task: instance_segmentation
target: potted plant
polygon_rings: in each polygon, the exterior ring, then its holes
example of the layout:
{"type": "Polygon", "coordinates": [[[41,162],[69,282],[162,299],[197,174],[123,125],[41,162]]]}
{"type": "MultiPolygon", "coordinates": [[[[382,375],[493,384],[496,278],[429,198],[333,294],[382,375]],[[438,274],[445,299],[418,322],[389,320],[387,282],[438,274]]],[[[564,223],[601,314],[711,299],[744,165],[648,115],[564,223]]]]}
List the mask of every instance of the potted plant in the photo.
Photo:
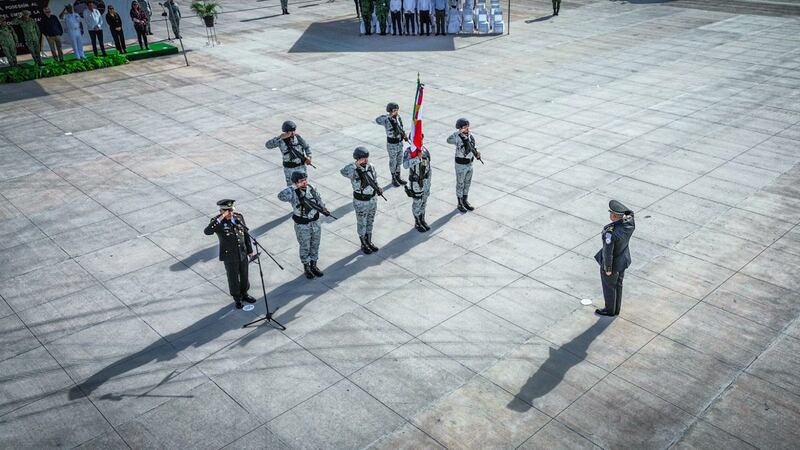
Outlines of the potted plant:
{"type": "Polygon", "coordinates": [[[214,26],[214,20],[219,12],[220,6],[218,2],[202,0],[204,1],[196,1],[191,4],[190,8],[197,16],[202,18],[206,26],[210,28],[214,26]]]}

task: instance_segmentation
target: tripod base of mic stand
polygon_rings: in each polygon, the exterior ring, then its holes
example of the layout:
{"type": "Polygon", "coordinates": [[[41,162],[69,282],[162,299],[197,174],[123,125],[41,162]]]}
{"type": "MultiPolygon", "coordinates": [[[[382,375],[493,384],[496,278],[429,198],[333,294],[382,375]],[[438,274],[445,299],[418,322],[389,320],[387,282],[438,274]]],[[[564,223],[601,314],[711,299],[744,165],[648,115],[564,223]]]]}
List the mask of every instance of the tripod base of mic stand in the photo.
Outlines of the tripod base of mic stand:
{"type": "Polygon", "coordinates": [[[284,331],[286,330],[286,327],[271,317],[274,315],[272,313],[268,313],[265,317],[260,318],[250,322],[242,326],[242,328],[246,328],[252,325],[257,324],[261,322],[266,322],[274,328],[284,331]]]}

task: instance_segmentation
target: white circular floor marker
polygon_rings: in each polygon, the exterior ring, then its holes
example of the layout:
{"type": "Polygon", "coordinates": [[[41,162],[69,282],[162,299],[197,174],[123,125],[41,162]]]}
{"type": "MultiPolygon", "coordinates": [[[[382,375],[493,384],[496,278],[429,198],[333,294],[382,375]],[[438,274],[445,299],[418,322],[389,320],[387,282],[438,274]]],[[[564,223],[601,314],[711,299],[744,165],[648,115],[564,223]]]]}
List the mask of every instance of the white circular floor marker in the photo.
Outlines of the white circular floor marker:
{"type": "Polygon", "coordinates": [[[585,306],[592,305],[593,303],[593,301],[589,299],[582,299],[581,302],[581,304],[585,306]]]}

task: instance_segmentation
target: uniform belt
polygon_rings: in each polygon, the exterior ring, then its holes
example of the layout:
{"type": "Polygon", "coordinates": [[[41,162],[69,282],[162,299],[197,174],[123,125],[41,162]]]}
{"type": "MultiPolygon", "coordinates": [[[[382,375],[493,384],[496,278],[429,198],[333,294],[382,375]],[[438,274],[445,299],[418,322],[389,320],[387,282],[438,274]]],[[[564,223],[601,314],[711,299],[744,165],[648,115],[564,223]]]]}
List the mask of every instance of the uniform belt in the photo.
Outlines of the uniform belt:
{"type": "Polygon", "coordinates": [[[353,192],[353,195],[354,199],[364,201],[368,201],[372,199],[375,195],[375,193],[369,194],[365,194],[357,192],[353,192]]]}
{"type": "Polygon", "coordinates": [[[394,144],[402,143],[400,142],[403,141],[399,138],[395,138],[387,137],[387,143],[394,144]]]}
{"type": "Polygon", "coordinates": [[[283,163],[282,163],[284,168],[295,168],[305,165],[302,163],[296,163],[289,161],[283,161],[283,163]]]}
{"type": "Polygon", "coordinates": [[[470,164],[473,162],[473,158],[465,158],[455,157],[455,162],[459,164],[470,164]]]}
{"type": "Polygon", "coordinates": [[[319,212],[317,212],[315,216],[312,218],[306,218],[295,215],[291,216],[296,224],[307,224],[315,221],[319,219],[319,212]]]}

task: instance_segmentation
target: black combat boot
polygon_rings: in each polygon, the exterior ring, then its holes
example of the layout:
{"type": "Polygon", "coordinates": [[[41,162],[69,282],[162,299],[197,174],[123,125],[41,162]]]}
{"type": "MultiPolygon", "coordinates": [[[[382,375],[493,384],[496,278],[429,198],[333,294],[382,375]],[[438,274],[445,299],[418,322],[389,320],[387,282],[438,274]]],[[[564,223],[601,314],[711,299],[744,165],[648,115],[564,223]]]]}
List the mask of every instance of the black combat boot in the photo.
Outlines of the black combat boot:
{"type": "Polygon", "coordinates": [[[309,264],[310,270],[316,277],[320,277],[324,276],[324,274],[317,266],[316,261],[311,261],[309,264]]]}
{"type": "Polygon", "coordinates": [[[468,211],[463,202],[463,197],[458,197],[458,210],[463,213],[465,213],[468,211]]]}
{"type": "Polygon", "coordinates": [[[234,298],[235,305],[236,309],[242,309],[243,307],[243,305],[240,299],[238,298],[234,298]]]}
{"type": "Polygon", "coordinates": [[[304,273],[307,279],[312,279],[316,276],[315,275],[311,269],[310,265],[309,263],[305,263],[304,266],[304,273]]]}
{"type": "Polygon", "coordinates": [[[372,235],[371,232],[370,234],[366,234],[365,239],[367,243],[367,244],[372,251],[372,252],[376,252],[380,249],[376,246],[375,246],[371,239],[372,235]]]}
{"type": "Polygon", "coordinates": [[[425,219],[425,213],[422,213],[420,216],[420,221],[421,225],[425,228],[425,231],[429,231],[431,228],[427,223],[425,219]]]}
{"type": "Polygon", "coordinates": [[[420,232],[422,233],[428,230],[422,225],[422,221],[421,216],[415,216],[415,229],[420,232]]]}
{"type": "Polygon", "coordinates": [[[473,211],[475,208],[471,206],[468,202],[468,195],[464,195],[462,199],[462,202],[465,208],[470,211],[473,211]]]}
{"type": "Polygon", "coordinates": [[[361,247],[362,252],[365,254],[370,254],[373,252],[371,248],[368,244],[365,236],[362,237],[360,237],[361,247]]]}
{"type": "Polygon", "coordinates": [[[393,173],[391,176],[392,176],[392,184],[394,187],[398,187],[401,185],[399,180],[398,179],[397,175],[393,173]]]}
{"type": "Polygon", "coordinates": [[[407,183],[407,181],[402,179],[401,176],[401,172],[398,171],[395,175],[397,179],[398,183],[399,183],[402,185],[406,185],[407,183]]]}

